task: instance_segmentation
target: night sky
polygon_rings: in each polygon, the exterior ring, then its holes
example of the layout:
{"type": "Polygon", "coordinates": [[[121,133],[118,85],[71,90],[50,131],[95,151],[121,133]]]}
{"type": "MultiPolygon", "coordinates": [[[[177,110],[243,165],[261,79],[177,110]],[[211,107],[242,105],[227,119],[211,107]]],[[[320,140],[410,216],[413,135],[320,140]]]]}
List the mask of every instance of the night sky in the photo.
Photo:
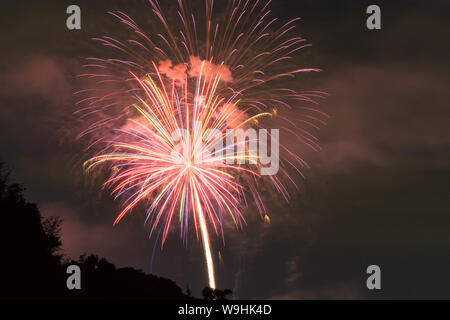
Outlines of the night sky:
{"type": "MultiPolygon", "coordinates": [[[[449,192],[450,170],[449,50],[448,1],[373,1],[275,0],[272,6],[273,14],[285,20],[298,16],[302,17],[296,32],[314,45],[302,51],[297,58],[302,67],[319,67],[323,72],[297,77],[298,86],[307,90],[326,91],[330,96],[321,101],[321,109],[331,115],[328,124],[320,133],[322,151],[305,153],[305,157],[311,168],[290,202],[269,201],[270,226],[254,214],[249,214],[248,225],[244,230],[226,230],[225,247],[217,240],[212,245],[221,251],[223,263],[216,263],[217,287],[233,289],[234,298],[250,299],[450,298],[450,207],[449,192]],[[382,291],[369,291],[366,287],[366,267],[372,264],[380,265],[382,274],[382,291]],[[382,14],[382,30],[369,31],[366,27],[366,7],[371,4],[379,4],[382,14]]],[[[148,228],[143,226],[144,216],[136,211],[113,228],[113,222],[120,206],[100,186],[101,181],[94,180],[82,171],[83,144],[74,138],[79,132],[72,114],[75,110],[73,93],[79,86],[75,77],[85,56],[104,56],[104,51],[90,38],[123,30],[106,12],[113,10],[123,10],[143,25],[153,17],[148,3],[142,0],[114,1],[17,1],[2,4],[0,23],[1,52],[0,67],[0,157],[13,172],[13,179],[25,185],[27,199],[36,203],[44,216],[58,215],[64,218],[62,238],[64,253],[73,259],[84,253],[94,253],[104,257],[118,266],[130,266],[149,272],[154,239],[148,239],[148,228]],[[82,16],[82,29],[74,32],[66,28],[66,7],[71,4],[79,4],[82,16]]],[[[183,246],[176,231],[169,235],[163,252],[157,248],[152,273],[175,280],[184,290],[187,284],[197,297],[207,281],[201,244],[192,237],[187,247],[183,246]]]]}

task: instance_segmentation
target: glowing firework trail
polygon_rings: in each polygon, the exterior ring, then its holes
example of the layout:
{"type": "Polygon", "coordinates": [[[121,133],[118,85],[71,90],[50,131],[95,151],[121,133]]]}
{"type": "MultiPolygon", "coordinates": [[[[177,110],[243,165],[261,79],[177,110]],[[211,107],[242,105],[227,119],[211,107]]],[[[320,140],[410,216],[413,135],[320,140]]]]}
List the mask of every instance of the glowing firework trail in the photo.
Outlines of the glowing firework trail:
{"type": "Polygon", "coordinates": [[[90,88],[76,93],[86,95],[77,104],[83,106],[77,112],[84,123],[88,124],[79,136],[90,137],[89,148],[97,150],[97,154],[85,162],[85,169],[90,170],[102,164],[110,163],[110,177],[103,185],[112,189],[112,194],[123,199],[123,209],[116,218],[115,225],[140,203],[146,203],[146,223],[151,224],[151,235],[159,225],[163,228],[161,244],[165,243],[174,215],[179,217],[183,241],[187,240],[190,221],[192,221],[198,239],[200,232],[206,259],[210,288],[216,288],[208,225],[223,237],[223,220],[228,215],[239,228],[245,223],[242,203],[246,203],[246,195],[250,194],[261,215],[267,214],[257,185],[261,179],[266,179],[288,201],[289,195],[279,176],[283,176],[295,185],[287,170],[291,167],[299,172],[306,164],[301,157],[281,144],[281,152],[290,158],[286,162],[280,159],[280,175],[260,176],[260,155],[244,145],[247,141],[234,141],[225,147],[221,144],[230,134],[229,128],[236,129],[258,128],[262,119],[275,117],[283,121],[285,131],[313,149],[318,149],[317,137],[300,127],[299,123],[314,129],[319,127],[325,114],[311,107],[302,107],[303,117],[297,121],[283,117],[273,105],[289,108],[292,103],[306,102],[315,103],[312,98],[322,96],[321,92],[299,92],[289,88],[279,87],[281,78],[294,76],[298,73],[319,70],[294,68],[280,72],[282,63],[289,60],[291,54],[306,46],[303,38],[286,36],[294,27],[294,19],[275,29],[276,19],[269,19],[268,2],[263,4],[258,1],[230,1],[223,23],[213,21],[213,1],[206,0],[205,33],[200,32],[194,16],[184,2],[180,0],[178,13],[181,23],[179,32],[173,32],[156,1],[150,3],[164,30],[153,37],[147,34],[128,16],[121,12],[111,13],[134,32],[134,38],[123,42],[107,36],[96,39],[104,45],[118,50],[123,58],[111,59],[89,58],[85,67],[93,71],[79,75],[91,80],[90,88]]]}
{"type": "MultiPolygon", "coordinates": [[[[104,185],[115,185],[112,192],[119,196],[132,189],[136,190],[125,202],[125,207],[115,220],[115,225],[139,202],[152,196],[152,203],[147,212],[148,219],[153,218],[152,233],[163,218],[165,220],[162,242],[166,239],[171,221],[178,207],[183,228],[187,228],[189,214],[193,215],[196,231],[199,224],[206,257],[211,288],[215,288],[215,284],[209,237],[206,222],[205,213],[213,225],[213,229],[218,232],[216,221],[222,221],[216,208],[225,209],[237,222],[243,218],[239,208],[239,198],[242,194],[242,186],[235,182],[229,172],[244,171],[259,176],[256,171],[226,163],[225,160],[247,160],[258,157],[251,153],[228,154],[220,156],[218,152],[211,155],[208,148],[216,144],[224,136],[212,134],[212,129],[226,134],[226,120],[228,116],[224,111],[225,99],[215,96],[215,90],[220,79],[219,75],[209,76],[203,75],[203,67],[199,74],[194,102],[190,102],[187,88],[183,90],[187,96],[180,100],[173,89],[170,97],[163,83],[161,75],[155,65],[160,86],[150,77],[143,80],[136,78],[146,92],[146,97],[150,103],[140,98],[141,105],[134,105],[146,121],[140,122],[132,120],[135,126],[123,133],[132,137],[131,142],[125,143],[123,138],[111,142],[112,152],[96,156],[84,163],[88,170],[104,162],[113,162],[113,175],[104,185]],[[182,135],[182,119],[189,130],[182,135]],[[152,215],[156,208],[158,212],[152,215]]],[[[244,124],[251,120],[268,114],[262,113],[240,124],[244,124]]]]}

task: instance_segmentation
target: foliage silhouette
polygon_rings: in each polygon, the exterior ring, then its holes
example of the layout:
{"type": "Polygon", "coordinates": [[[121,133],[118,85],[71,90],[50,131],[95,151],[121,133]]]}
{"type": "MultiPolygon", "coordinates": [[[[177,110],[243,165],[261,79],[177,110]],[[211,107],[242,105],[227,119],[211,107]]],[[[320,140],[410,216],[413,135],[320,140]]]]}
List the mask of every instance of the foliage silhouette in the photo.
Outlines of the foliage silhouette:
{"type": "Polygon", "coordinates": [[[81,256],[79,261],[64,261],[61,251],[61,242],[60,237],[62,220],[57,217],[43,218],[35,204],[27,202],[24,196],[24,188],[18,184],[9,182],[9,173],[0,161],[0,250],[2,258],[0,265],[0,298],[7,299],[94,299],[98,298],[141,299],[194,299],[188,294],[184,294],[180,288],[171,280],[147,274],[139,270],[131,268],[117,268],[105,259],[93,255],[81,256]],[[69,264],[76,264],[80,266],[82,286],[80,290],[69,290],[66,286],[67,276],[66,271],[69,264]]]}
{"type": "Polygon", "coordinates": [[[227,300],[227,296],[232,294],[232,291],[229,289],[225,289],[224,291],[217,289],[213,289],[209,287],[205,287],[202,291],[202,293],[204,300],[227,300]]]}
{"type": "MultiPolygon", "coordinates": [[[[0,298],[5,299],[161,299],[194,300],[192,293],[188,286],[185,294],[174,281],[137,270],[133,268],[117,268],[105,259],[94,255],[82,255],[78,261],[70,261],[62,255],[61,231],[62,219],[58,217],[42,217],[36,205],[27,201],[24,197],[24,188],[20,185],[9,181],[10,173],[0,160],[0,247],[1,257],[0,270],[0,298]],[[79,265],[81,272],[81,290],[69,290],[66,285],[67,278],[71,275],[66,273],[67,267],[73,264],[79,265]]],[[[221,291],[205,288],[202,293],[205,300],[216,300],[225,299],[227,295],[232,294],[230,290],[221,291]]]]}

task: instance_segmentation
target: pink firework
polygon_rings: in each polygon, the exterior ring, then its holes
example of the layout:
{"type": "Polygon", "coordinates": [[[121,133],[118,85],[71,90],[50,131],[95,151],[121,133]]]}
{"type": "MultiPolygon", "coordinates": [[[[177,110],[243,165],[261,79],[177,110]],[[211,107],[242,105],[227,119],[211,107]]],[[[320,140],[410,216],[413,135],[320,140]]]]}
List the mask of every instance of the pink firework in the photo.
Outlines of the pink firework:
{"type": "Polygon", "coordinates": [[[277,26],[277,18],[270,18],[269,1],[229,1],[225,16],[214,19],[212,0],[206,0],[205,19],[197,20],[184,1],[180,0],[178,12],[179,24],[170,25],[157,1],[150,1],[154,13],[161,24],[161,32],[146,33],[124,12],[110,13],[132,30],[132,38],[122,41],[106,36],[95,39],[103,45],[116,50],[119,56],[113,59],[89,58],[84,66],[89,71],[79,76],[89,79],[90,86],[76,94],[83,95],[78,104],[80,119],[87,125],[80,135],[90,140],[88,149],[95,150],[95,155],[84,163],[87,171],[104,165],[111,174],[103,186],[110,188],[115,197],[123,199],[123,209],[116,218],[115,224],[140,204],[145,205],[147,220],[153,233],[158,226],[162,228],[162,245],[167,238],[169,227],[177,217],[185,240],[191,223],[202,240],[206,258],[210,288],[216,288],[209,229],[223,236],[223,220],[229,216],[239,228],[245,223],[244,212],[250,198],[262,216],[267,214],[263,200],[258,189],[260,185],[269,183],[284,199],[289,200],[289,194],[283,180],[296,185],[289,168],[301,174],[303,168],[307,166],[300,155],[274,140],[274,134],[265,132],[280,152],[275,158],[279,163],[279,173],[267,175],[261,174],[264,163],[260,152],[250,147],[253,141],[260,147],[262,141],[254,137],[240,139],[227,139],[234,133],[262,129],[262,121],[283,123],[282,131],[315,150],[319,148],[316,137],[308,131],[319,129],[327,115],[311,106],[317,105],[314,99],[324,96],[323,92],[300,92],[285,86],[287,78],[295,78],[296,74],[314,71],[319,69],[291,67],[291,56],[299,50],[308,46],[303,38],[290,36],[298,18],[277,26]],[[295,120],[282,116],[281,110],[299,108],[303,111],[300,119],[295,120]]]}

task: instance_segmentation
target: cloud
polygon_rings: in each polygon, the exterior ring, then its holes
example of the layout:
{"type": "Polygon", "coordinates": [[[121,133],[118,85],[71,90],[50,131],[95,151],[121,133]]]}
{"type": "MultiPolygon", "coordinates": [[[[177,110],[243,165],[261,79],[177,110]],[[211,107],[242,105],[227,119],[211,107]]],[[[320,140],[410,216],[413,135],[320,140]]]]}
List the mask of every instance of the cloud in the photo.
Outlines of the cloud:
{"type": "Polygon", "coordinates": [[[198,57],[194,56],[190,56],[190,64],[189,77],[196,77],[200,76],[200,74],[214,77],[219,74],[221,81],[227,82],[231,82],[233,80],[231,72],[227,66],[223,65],[217,65],[211,62],[206,60],[202,60],[198,57]]]}
{"type": "Polygon", "coordinates": [[[176,82],[177,85],[181,85],[185,82],[187,77],[194,78],[201,76],[206,78],[211,77],[211,79],[219,75],[221,81],[226,83],[233,81],[232,74],[230,70],[227,66],[223,65],[217,65],[211,62],[206,60],[202,60],[196,56],[190,56],[189,63],[185,64],[181,63],[182,64],[173,65],[173,62],[169,59],[160,61],[159,64],[158,69],[163,73],[170,79],[176,82]]]}
{"type": "Polygon", "coordinates": [[[37,157],[43,156],[43,148],[51,149],[63,140],[67,139],[68,133],[75,126],[68,121],[71,115],[72,90],[71,77],[64,67],[64,59],[60,58],[47,57],[39,55],[35,56],[30,55],[17,58],[17,63],[0,74],[0,102],[2,106],[0,110],[0,124],[4,130],[0,140],[14,149],[22,149],[22,153],[29,153],[41,150],[37,157]]]}
{"type": "Polygon", "coordinates": [[[432,150],[442,150],[448,146],[446,123],[441,115],[446,108],[445,103],[450,97],[445,85],[447,77],[437,70],[421,65],[415,67],[415,72],[411,73],[405,62],[387,62],[380,66],[353,66],[345,64],[338,70],[330,75],[323,85],[331,95],[325,103],[329,108],[331,117],[320,136],[323,151],[314,156],[314,161],[335,171],[351,169],[355,164],[365,164],[381,166],[389,166],[403,157],[414,157],[418,154],[432,150]],[[433,109],[429,107],[433,101],[433,109]]]}
{"type": "Polygon", "coordinates": [[[15,97],[20,100],[37,98],[55,105],[65,103],[70,95],[72,90],[69,82],[65,73],[56,60],[49,57],[37,56],[24,61],[15,68],[12,68],[2,75],[1,80],[2,85],[1,94],[10,97],[15,97]]]}
{"type": "Polygon", "coordinates": [[[102,250],[106,247],[112,246],[111,239],[115,239],[112,235],[112,227],[109,225],[103,225],[89,224],[83,219],[78,219],[78,213],[71,206],[61,202],[48,202],[39,206],[43,216],[58,216],[63,218],[62,233],[61,237],[63,250],[65,254],[74,259],[78,258],[81,254],[90,253],[96,247],[102,250]]]}
{"type": "Polygon", "coordinates": [[[172,61],[170,60],[162,60],[164,61],[160,61],[158,69],[163,73],[169,78],[175,81],[179,85],[183,84],[185,81],[187,68],[185,64],[180,64],[173,66],[172,61]]]}

